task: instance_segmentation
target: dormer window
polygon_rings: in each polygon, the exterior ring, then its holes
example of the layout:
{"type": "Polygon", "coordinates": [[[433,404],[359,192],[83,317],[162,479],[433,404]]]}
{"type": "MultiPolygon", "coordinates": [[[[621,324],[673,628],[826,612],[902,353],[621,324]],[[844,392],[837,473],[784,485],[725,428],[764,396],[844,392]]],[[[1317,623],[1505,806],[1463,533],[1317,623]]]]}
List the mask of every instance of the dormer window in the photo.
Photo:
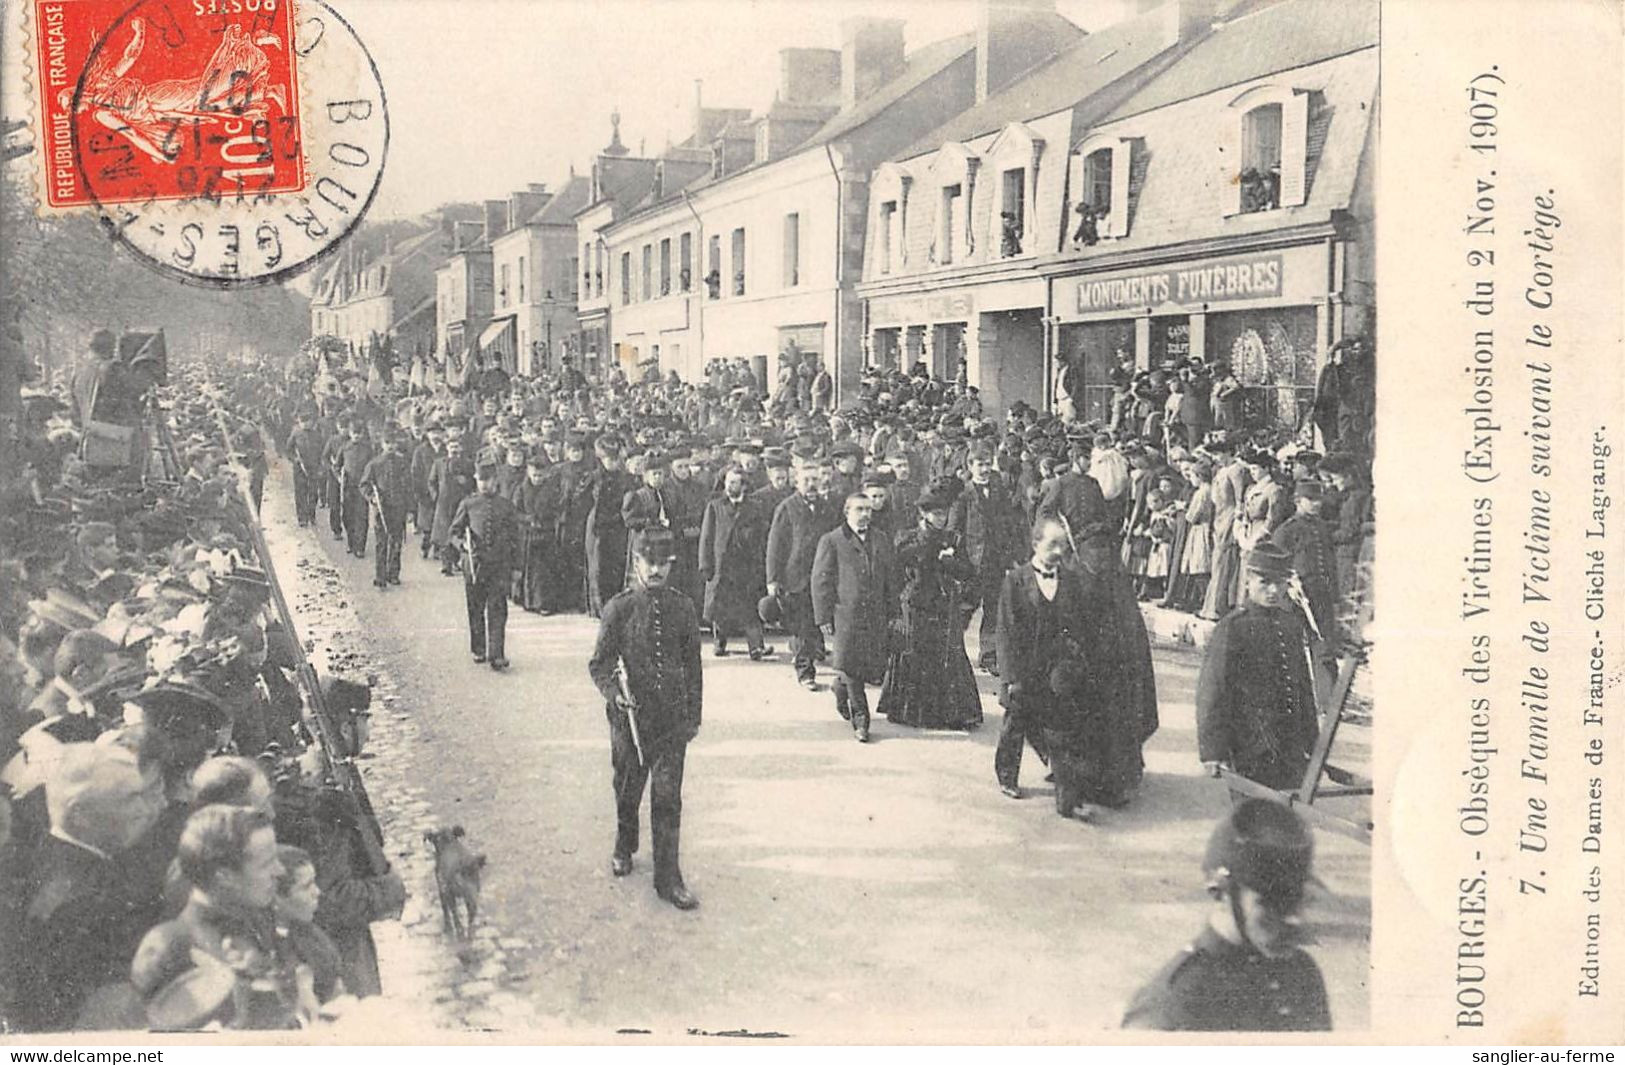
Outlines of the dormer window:
{"type": "Polygon", "coordinates": [[[1021,255],[1023,248],[1022,241],[1024,233],[1026,170],[1017,168],[1005,170],[1002,175],[1002,190],[1000,220],[1000,257],[1010,257],[1021,255]]]}
{"type": "Polygon", "coordinates": [[[1004,127],[986,148],[986,161],[997,179],[991,190],[994,196],[991,223],[988,232],[991,253],[1002,259],[1017,256],[1031,250],[1031,237],[1039,228],[1034,208],[1036,201],[1037,177],[1045,141],[1034,129],[1022,122],[1014,122],[1004,127]]]}
{"type": "Polygon", "coordinates": [[[1308,189],[1307,156],[1309,93],[1278,85],[1263,85],[1247,90],[1231,102],[1223,119],[1220,134],[1220,173],[1223,210],[1226,215],[1265,212],[1304,204],[1308,189]]]}
{"type": "Polygon", "coordinates": [[[1069,181],[1070,217],[1068,221],[1068,245],[1074,250],[1090,247],[1101,241],[1125,237],[1128,233],[1130,206],[1129,183],[1135,143],[1133,139],[1109,135],[1096,135],[1085,140],[1073,153],[1069,181]]]}
{"type": "Polygon", "coordinates": [[[1240,173],[1240,212],[1245,213],[1272,210],[1280,206],[1280,189],[1282,133],[1282,108],[1280,104],[1263,104],[1242,115],[1242,169],[1240,173]]]}

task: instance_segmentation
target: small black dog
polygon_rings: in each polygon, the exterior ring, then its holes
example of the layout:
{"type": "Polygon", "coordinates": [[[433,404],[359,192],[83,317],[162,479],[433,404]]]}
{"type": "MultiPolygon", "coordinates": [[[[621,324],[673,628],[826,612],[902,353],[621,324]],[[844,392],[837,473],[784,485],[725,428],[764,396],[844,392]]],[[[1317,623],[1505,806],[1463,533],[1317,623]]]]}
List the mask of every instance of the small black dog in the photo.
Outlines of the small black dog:
{"type": "Polygon", "coordinates": [[[442,913],[444,930],[460,939],[469,939],[477,913],[482,871],[486,863],[486,855],[473,853],[463,841],[465,831],[460,824],[447,829],[439,828],[425,834],[425,838],[435,850],[435,876],[442,913]],[[466,921],[458,906],[459,900],[466,914],[466,921]]]}

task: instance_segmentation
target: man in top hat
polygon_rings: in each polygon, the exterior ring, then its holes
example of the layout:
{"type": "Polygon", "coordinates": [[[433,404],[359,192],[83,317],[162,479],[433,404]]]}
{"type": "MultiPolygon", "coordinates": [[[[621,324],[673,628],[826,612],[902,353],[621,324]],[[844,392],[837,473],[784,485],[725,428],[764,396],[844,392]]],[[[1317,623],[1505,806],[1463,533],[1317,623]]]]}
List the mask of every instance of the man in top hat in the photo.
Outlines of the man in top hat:
{"type": "Polygon", "coordinates": [[[1197,683],[1196,699],[1199,758],[1215,777],[1225,764],[1242,776],[1279,791],[1299,787],[1318,733],[1314,680],[1310,666],[1308,633],[1302,614],[1290,600],[1287,589],[1293,573],[1291,556],[1278,545],[1265,541],[1244,555],[1243,603],[1217,623],[1210,639],[1197,683]]]}
{"type": "Polygon", "coordinates": [[[869,741],[870,716],[865,684],[882,682],[889,656],[891,620],[898,615],[900,586],[891,540],[872,527],[873,505],[868,496],[856,492],[845,499],[843,524],[819,539],[810,580],[815,619],[826,637],[834,639],[831,663],[837,674],[832,686],[838,713],[850,722],[858,743],[869,741]]]}
{"type": "Polygon", "coordinates": [[[669,529],[650,527],[633,537],[633,583],[606,602],[588,672],[605,699],[611,738],[611,757],[618,829],[611,861],[611,873],[618,878],[630,874],[639,844],[639,813],[646,781],[650,781],[650,817],[654,854],[654,887],[659,896],[681,910],[693,909],[699,904],[684,882],[679,863],[681,796],[686,748],[700,730],[703,695],[698,617],[691,599],[668,586],[674,554],[673,538],[669,529]]]}
{"type": "Polygon", "coordinates": [[[505,654],[505,631],[513,574],[520,567],[518,518],[512,503],[500,496],[497,465],[492,454],[483,453],[475,475],[476,493],[461,500],[448,528],[449,546],[462,555],[471,652],[476,663],[488,662],[494,671],[505,670],[510,663],[505,654]]]}
{"type": "Polygon", "coordinates": [[[410,461],[405,452],[407,434],[398,428],[390,430],[386,449],[367,464],[359,480],[360,490],[369,501],[376,543],[374,587],[381,588],[400,583],[401,550],[404,542],[406,520],[414,495],[410,461]]]}
{"type": "Polygon", "coordinates": [[[1212,902],[1207,927],[1136,994],[1124,1017],[1123,1028],[1169,1031],[1326,1031],[1332,1027],[1324,981],[1316,963],[1296,942],[1294,923],[1311,873],[1314,841],[1302,818],[1288,807],[1254,797],[1235,806],[1213,831],[1201,865],[1212,902]]]}
{"type": "Polygon", "coordinates": [[[862,466],[864,451],[861,445],[853,441],[847,440],[834,444],[829,451],[833,469],[828,493],[831,499],[839,501],[862,490],[862,466]]]}

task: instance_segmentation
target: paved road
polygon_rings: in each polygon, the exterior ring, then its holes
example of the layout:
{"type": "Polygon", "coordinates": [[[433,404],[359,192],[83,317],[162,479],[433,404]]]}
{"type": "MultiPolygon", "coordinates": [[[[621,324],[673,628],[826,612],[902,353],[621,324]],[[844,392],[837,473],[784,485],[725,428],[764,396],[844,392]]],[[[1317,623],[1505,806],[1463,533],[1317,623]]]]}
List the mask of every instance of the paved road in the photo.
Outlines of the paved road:
{"type": "MultiPolygon", "coordinates": [[[[436,820],[462,824],[490,859],[484,901],[495,928],[524,947],[525,986],[541,1021],[602,1036],[616,1029],[770,1031],[845,1039],[1054,1041],[1115,1027],[1132,990],[1188,940],[1206,917],[1198,860],[1211,824],[1228,807],[1223,788],[1196,772],[1192,704],[1196,657],[1173,649],[1156,652],[1163,728],[1147,747],[1148,774],[1136,804],[1089,827],[1055,817],[1041,768],[1029,752],[1023,780],[1032,797],[1010,801],[993,784],[991,761],[1000,718],[989,678],[982,678],[987,723],[974,734],[912,732],[878,720],[871,744],[860,747],[834,712],[830,695],[797,688],[788,663],[706,658],[706,725],[688,754],[682,864],[702,909],[680,914],[652,894],[647,836],[635,875],[617,881],[606,870],[614,830],[603,707],[584,670],[596,623],[581,617],[541,617],[514,610],[508,631],[512,671],[497,675],[468,657],[460,583],[410,552],[399,589],[371,588],[372,562],[352,559],[323,531],[321,545],[344,578],[372,651],[410,712],[414,744],[406,774],[436,820]]],[[[1309,918],[1339,1027],[1360,1029],[1367,1021],[1369,854],[1364,848],[1322,833],[1317,872],[1326,886],[1309,918]]],[[[267,509],[274,521],[286,503],[274,492],[267,509]]],[[[1345,730],[1359,744],[1366,730],[1345,730]]]]}

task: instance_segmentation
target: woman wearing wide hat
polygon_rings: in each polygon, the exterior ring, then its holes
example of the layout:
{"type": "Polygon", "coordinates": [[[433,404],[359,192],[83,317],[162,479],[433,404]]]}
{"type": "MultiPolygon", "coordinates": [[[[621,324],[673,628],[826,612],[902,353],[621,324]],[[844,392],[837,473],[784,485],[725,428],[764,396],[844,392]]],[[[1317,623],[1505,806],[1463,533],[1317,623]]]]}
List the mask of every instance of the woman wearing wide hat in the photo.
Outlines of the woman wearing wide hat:
{"type": "Polygon", "coordinates": [[[894,723],[922,728],[971,729],[982,724],[980,696],[964,645],[963,602],[977,575],[958,534],[949,529],[948,514],[963,485],[957,478],[944,477],[934,481],[918,499],[919,525],[899,537],[896,554],[902,582],[900,630],[877,708],[894,723]]]}

